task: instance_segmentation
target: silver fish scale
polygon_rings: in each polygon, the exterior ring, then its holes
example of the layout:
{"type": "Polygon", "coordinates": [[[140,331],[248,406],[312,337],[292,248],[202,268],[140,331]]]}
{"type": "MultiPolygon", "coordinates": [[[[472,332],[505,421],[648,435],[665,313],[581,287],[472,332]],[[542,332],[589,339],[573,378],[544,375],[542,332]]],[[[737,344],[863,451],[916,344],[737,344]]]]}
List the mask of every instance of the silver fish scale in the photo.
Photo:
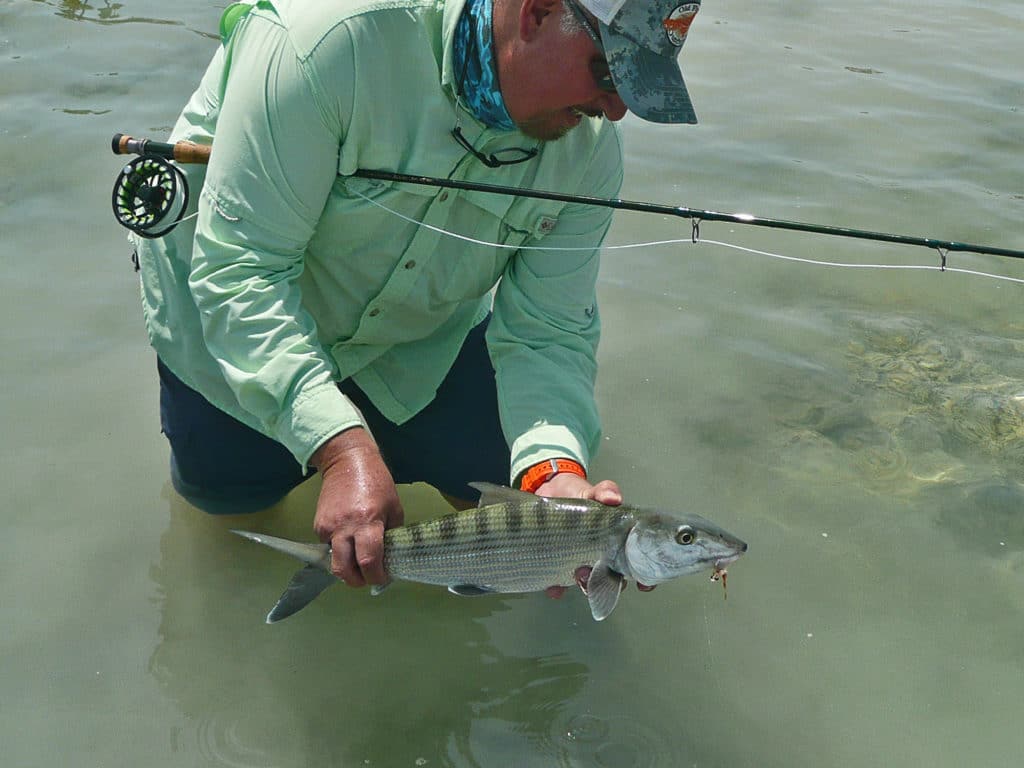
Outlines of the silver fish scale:
{"type": "Polygon", "coordinates": [[[499,592],[531,592],[555,585],[572,586],[576,567],[593,564],[601,557],[621,545],[633,517],[628,508],[611,509],[592,502],[560,502],[556,504],[531,501],[506,502],[448,515],[434,520],[389,530],[385,535],[384,566],[393,578],[439,585],[471,585],[499,592]]]}

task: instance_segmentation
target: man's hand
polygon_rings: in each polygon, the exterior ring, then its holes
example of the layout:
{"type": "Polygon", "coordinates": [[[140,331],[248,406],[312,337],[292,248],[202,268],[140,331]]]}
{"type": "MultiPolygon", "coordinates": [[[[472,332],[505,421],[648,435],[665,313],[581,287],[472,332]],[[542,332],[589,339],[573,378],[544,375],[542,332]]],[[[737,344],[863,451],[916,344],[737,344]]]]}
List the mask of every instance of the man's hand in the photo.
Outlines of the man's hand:
{"type": "Polygon", "coordinates": [[[393,480],[372,437],[363,428],[352,428],[336,435],[318,449],[310,460],[323,476],[313,529],[322,541],[329,542],[332,548],[332,572],[349,586],[360,587],[368,584],[383,584],[388,580],[383,564],[383,535],[385,530],[403,524],[404,514],[393,480]]]}
{"type": "MultiPolygon", "coordinates": [[[[591,499],[610,506],[619,506],[622,502],[621,492],[616,482],[609,480],[601,481],[594,485],[584,478],[571,473],[558,473],[536,490],[537,495],[548,497],[591,499]]],[[[584,565],[576,569],[575,574],[576,582],[585,593],[591,569],[590,565],[584,565]]],[[[553,586],[544,590],[549,597],[559,599],[567,588],[560,586],[553,586]]],[[[652,591],[655,587],[641,584],[637,581],[637,587],[642,591],[652,591]]]]}
{"type": "Polygon", "coordinates": [[[610,506],[619,506],[622,502],[621,492],[616,482],[609,480],[605,480],[593,485],[586,479],[578,475],[568,472],[563,472],[555,475],[537,489],[536,494],[547,497],[591,499],[610,506]]]}

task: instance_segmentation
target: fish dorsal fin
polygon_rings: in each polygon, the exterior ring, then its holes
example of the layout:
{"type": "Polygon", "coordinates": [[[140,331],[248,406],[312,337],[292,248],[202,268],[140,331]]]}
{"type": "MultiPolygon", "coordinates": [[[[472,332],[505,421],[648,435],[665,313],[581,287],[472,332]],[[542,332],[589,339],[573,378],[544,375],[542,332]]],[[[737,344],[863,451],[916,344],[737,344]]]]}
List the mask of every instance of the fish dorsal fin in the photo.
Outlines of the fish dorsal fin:
{"type": "Polygon", "coordinates": [[[591,499],[542,496],[508,487],[481,481],[467,484],[480,492],[481,496],[478,506],[483,507],[491,505],[506,503],[510,504],[549,505],[556,505],[564,510],[570,505],[581,511],[601,509],[608,509],[607,505],[591,499]]]}
{"type": "Polygon", "coordinates": [[[337,579],[331,572],[314,565],[308,565],[295,573],[285,590],[274,607],[268,614],[266,618],[266,623],[270,624],[286,618],[299,611],[319,595],[323,590],[336,583],[337,579]]]}
{"type": "Polygon", "coordinates": [[[469,486],[479,491],[481,495],[479,507],[502,503],[531,502],[536,503],[538,498],[536,495],[504,486],[497,485],[492,483],[480,481],[469,483],[469,486]]]}
{"type": "Polygon", "coordinates": [[[593,617],[597,621],[601,621],[611,614],[617,604],[624,580],[622,575],[610,569],[606,561],[602,559],[594,565],[587,583],[586,592],[590,605],[593,617]]]}

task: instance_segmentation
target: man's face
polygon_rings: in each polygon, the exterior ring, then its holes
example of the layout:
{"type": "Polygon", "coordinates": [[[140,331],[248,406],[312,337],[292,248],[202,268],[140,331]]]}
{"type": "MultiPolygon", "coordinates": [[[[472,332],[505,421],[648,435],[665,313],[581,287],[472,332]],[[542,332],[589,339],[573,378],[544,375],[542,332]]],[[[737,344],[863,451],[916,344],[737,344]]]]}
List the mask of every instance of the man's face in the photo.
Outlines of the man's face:
{"type": "Polygon", "coordinates": [[[528,59],[523,65],[523,82],[510,89],[511,84],[502,83],[510,116],[525,135],[544,141],[556,140],[578,125],[584,116],[597,117],[603,115],[613,121],[621,120],[627,110],[617,93],[601,90],[595,76],[608,72],[603,52],[583,28],[567,36],[561,25],[562,14],[572,14],[559,0],[538,26],[536,37],[530,42],[528,59]]]}

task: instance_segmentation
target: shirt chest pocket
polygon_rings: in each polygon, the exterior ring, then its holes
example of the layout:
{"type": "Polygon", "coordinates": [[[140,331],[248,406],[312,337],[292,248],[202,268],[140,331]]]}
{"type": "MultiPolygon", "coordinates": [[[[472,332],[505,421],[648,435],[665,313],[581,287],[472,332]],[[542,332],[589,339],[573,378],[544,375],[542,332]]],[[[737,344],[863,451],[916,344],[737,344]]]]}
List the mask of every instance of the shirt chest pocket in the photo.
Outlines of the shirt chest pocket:
{"type": "MultiPolygon", "coordinates": [[[[482,213],[485,217],[489,216],[499,222],[496,241],[510,249],[526,244],[530,240],[541,240],[555,228],[563,204],[557,202],[507,195],[477,192],[467,193],[466,202],[482,213]]],[[[529,243],[534,246],[540,243],[529,243]]]]}
{"type": "Polygon", "coordinates": [[[462,193],[452,209],[447,229],[461,237],[455,238],[443,238],[442,245],[450,284],[459,284],[464,297],[479,296],[491,289],[502,275],[507,265],[520,247],[539,246],[546,235],[554,230],[561,205],[547,201],[536,201],[507,195],[478,192],[462,193]]]}

